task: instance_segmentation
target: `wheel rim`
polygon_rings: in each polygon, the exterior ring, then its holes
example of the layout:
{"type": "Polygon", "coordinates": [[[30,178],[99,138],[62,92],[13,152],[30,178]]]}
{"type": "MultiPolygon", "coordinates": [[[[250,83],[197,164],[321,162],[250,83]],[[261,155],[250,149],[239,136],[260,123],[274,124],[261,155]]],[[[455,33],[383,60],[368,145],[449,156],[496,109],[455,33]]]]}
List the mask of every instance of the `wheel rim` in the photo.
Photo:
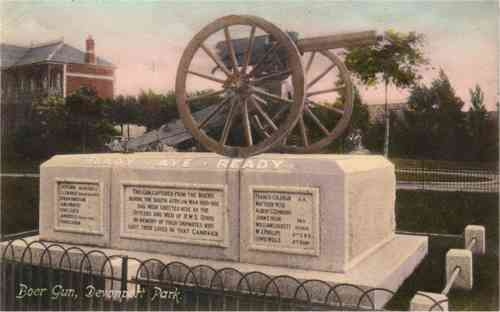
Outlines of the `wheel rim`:
{"type": "MultiPolygon", "coordinates": [[[[349,73],[343,62],[333,53],[329,51],[307,52],[303,58],[305,68],[306,88],[303,111],[296,125],[287,138],[278,149],[281,151],[295,153],[310,153],[317,152],[329,145],[336,139],[347,129],[353,110],[353,88],[349,73]],[[323,57],[321,70],[313,73],[311,69],[318,60],[318,56],[323,57]],[[329,95],[326,99],[330,104],[336,102],[335,106],[324,105],[315,98],[323,95],[329,95]],[[321,108],[324,114],[326,109],[332,113],[322,117],[316,109],[321,108]],[[342,101],[337,100],[332,95],[339,95],[341,91],[344,95],[342,101]],[[328,86],[317,86],[323,81],[332,82],[332,78],[334,83],[329,83],[328,86]],[[314,138],[310,130],[316,131],[314,138]],[[334,69],[338,69],[336,73],[333,73],[334,69]],[[337,82],[344,82],[339,86],[337,82]],[[333,121],[327,119],[332,116],[333,121]]],[[[321,100],[325,101],[325,97],[321,100]]]]}
{"type": "Polygon", "coordinates": [[[252,16],[237,16],[233,15],[218,19],[205,27],[193,37],[184,51],[178,68],[176,82],[176,93],[178,109],[184,124],[195,138],[208,150],[232,157],[245,157],[266,151],[281,142],[293,127],[300,116],[304,101],[304,74],[298,50],[290,37],[272,24],[260,18],[252,16]],[[190,77],[206,80],[220,85],[220,89],[196,96],[188,96],[188,81],[190,77]],[[272,82],[284,80],[288,76],[293,87],[293,99],[281,99],[281,91],[273,92],[264,86],[272,82]],[[211,73],[197,71],[193,69],[198,62],[197,58],[200,53],[206,56],[221,73],[218,77],[211,73]],[[226,63],[208,43],[212,38],[222,33],[224,36],[222,41],[228,53],[226,63]],[[266,34],[272,44],[259,60],[253,61],[256,48],[255,42],[261,39],[260,33],[266,34]],[[207,106],[203,116],[195,116],[196,102],[210,99],[214,99],[213,103],[207,106]],[[223,118],[223,125],[218,133],[213,133],[205,129],[214,118],[223,118]],[[244,39],[233,36],[232,29],[246,26],[249,32],[244,39]],[[241,146],[231,141],[232,137],[241,135],[241,146]],[[238,42],[244,42],[241,55],[236,53],[238,42]],[[278,56],[284,54],[284,59],[278,56]]]}

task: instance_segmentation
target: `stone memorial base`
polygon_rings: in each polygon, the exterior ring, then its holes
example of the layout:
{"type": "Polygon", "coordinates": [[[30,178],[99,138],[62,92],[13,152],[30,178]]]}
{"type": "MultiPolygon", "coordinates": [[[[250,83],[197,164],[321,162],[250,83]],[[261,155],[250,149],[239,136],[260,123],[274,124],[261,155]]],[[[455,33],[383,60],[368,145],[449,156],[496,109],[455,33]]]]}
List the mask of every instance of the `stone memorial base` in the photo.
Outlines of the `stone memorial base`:
{"type": "MultiPolygon", "coordinates": [[[[228,267],[243,273],[257,271],[273,276],[287,275],[301,281],[314,279],[333,284],[346,283],[356,285],[363,289],[380,288],[396,291],[427,253],[427,239],[423,237],[395,235],[395,174],[393,164],[384,157],[375,155],[314,155],[264,154],[244,159],[230,158],[212,153],[137,153],[127,154],[63,155],[53,157],[42,165],[40,171],[40,240],[97,248],[108,254],[128,255],[141,260],[156,258],[166,262],[179,261],[192,266],[205,264],[217,269],[228,267]]],[[[390,298],[390,293],[371,293],[372,301],[382,304],[390,298]]],[[[360,292],[354,286],[351,291],[360,292]]]]}
{"type": "MultiPolygon", "coordinates": [[[[113,255],[126,255],[130,258],[134,258],[142,262],[153,258],[161,261],[166,264],[178,261],[190,267],[205,265],[217,270],[224,268],[233,268],[244,274],[250,272],[262,272],[270,277],[283,276],[289,276],[296,279],[300,282],[307,280],[319,280],[334,286],[343,283],[359,286],[361,290],[350,286],[336,289],[344,305],[357,304],[364,291],[376,288],[386,289],[390,291],[379,291],[367,292],[368,300],[365,295],[360,307],[371,308],[372,302],[376,309],[380,309],[387,303],[403,282],[414,270],[427,254],[428,242],[426,237],[407,235],[396,235],[390,241],[346,272],[342,273],[297,269],[280,266],[261,265],[228,261],[201,259],[168,255],[156,253],[104,248],[98,248],[99,252],[88,253],[96,248],[83,245],[67,244],[58,244],[66,249],[75,246],[82,249],[71,248],[67,255],[75,265],[81,261],[82,251],[89,254],[89,260],[99,269],[103,260],[103,254],[109,257],[113,255]]],[[[19,240],[13,242],[6,251],[7,242],[0,243],[0,251],[7,258],[15,258],[20,259],[27,244],[38,240],[40,236],[25,237],[26,243],[19,240]]],[[[293,297],[293,293],[297,288],[297,282],[290,279],[283,279],[280,285],[280,291],[283,297],[293,297]]],[[[31,244],[31,263],[38,263],[45,250],[40,243],[31,244]]],[[[111,263],[113,267],[114,277],[118,277],[121,271],[121,257],[112,258],[111,263]]],[[[130,279],[135,278],[140,263],[134,261],[129,261],[128,275],[130,279]]],[[[63,255],[64,251],[58,247],[49,248],[51,260],[59,260],[63,255]]],[[[318,291],[310,291],[311,301],[320,303],[324,301],[325,293],[318,291]]],[[[235,284],[239,281],[225,280],[224,284],[235,284]]],[[[235,279],[240,279],[241,275],[233,274],[228,277],[235,279]]],[[[51,242],[45,242],[46,246],[50,246],[51,242]]],[[[43,263],[47,263],[49,259],[44,259],[43,263]]],[[[109,273],[110,269],[106,269],[105,273],[109,273]]],[[[332,294],[330,299],[335,300],[332,294]]],[[[134,289],[135,284],[129,288],[134,289]]],[[[24,258],[24,262],[30,262],[24,258]]],[[[184,283],[180,279],[178,283],[184,283]]],[[[114,288],[119,287],[113,284],[114,288]]],[[[47,253],[44,258],[48,258],[47,253]]]]}

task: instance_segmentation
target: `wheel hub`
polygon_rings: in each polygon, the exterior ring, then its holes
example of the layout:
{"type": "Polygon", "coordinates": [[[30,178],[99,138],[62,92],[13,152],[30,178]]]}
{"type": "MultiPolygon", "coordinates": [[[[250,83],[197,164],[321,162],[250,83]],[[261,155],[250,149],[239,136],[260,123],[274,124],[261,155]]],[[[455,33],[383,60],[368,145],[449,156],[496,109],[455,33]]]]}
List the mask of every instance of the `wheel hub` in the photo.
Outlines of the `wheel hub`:
{"type": "Polygon", "coordinates": [[[247,96],[250,94],[250,80],[248,76],[249,75],[238,73],[240,74],[237,73],[227,78],[226,82],[223,87],[225,88],[223,89],[229,90],[242,97],[247,96]]]}

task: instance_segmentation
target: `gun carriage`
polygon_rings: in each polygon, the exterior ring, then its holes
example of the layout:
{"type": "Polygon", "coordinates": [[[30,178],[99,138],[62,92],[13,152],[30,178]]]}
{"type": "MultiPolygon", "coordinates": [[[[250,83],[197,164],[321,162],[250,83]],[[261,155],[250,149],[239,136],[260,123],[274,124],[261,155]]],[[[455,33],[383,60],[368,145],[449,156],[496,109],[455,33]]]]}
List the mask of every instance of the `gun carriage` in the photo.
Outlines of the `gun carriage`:
{"type": "Polygon", "coordinates": [[[347,127],[353,111],[353,88],[349,73],[342,60],[330,50],[341,48],[345,49],[374,44],[379,40],[374,31],[367,31],[299,39],[296,32],[285,32],[262,18],[242,15],[231,15],[218,19],[206,26],[192,38],[185,49],[178,67],[176,81],[176,93],[178,109],[184,124],[194,137],[208,150],[232,157],[245,157],[267,151],[274,151],[294,153],[307,153],[318,152],[337,138],[347,127]],[[209,93],[193,94],[194,90],[208,83],[212,89],[209,93]],[[221,118],[223,126],[214,131],[208,125],[221,118]],[[206,114],[194,114],[204,108],[206,114]]]}

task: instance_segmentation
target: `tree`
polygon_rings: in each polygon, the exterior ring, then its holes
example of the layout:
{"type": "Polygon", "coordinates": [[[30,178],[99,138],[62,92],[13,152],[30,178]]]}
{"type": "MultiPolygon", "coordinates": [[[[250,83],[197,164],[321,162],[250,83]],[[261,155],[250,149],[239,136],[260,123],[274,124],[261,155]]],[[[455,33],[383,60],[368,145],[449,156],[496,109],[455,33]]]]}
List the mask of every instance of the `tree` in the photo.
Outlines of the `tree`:
{"type": "Polygon", "coordinates": [[[466,123],[462,109],[464,103],[455,93],[448,78],[442,69],[438,76],[429,87],[422,84],[413,87],[408,101],[409,107],[404,113],[404,120],[395,127],[397,141],[393,143],[398,147],[399,154],[410,157],[450,160],[463,160],[467,148],[465,140],[467,136],[466,123]]]}
{"type": "Polygon", "coordinates": [[[114,133],[108,121],[104,119],[106,102],[98,97],[94,89],[86,87],[82,87],[66,98],[66,107],[68,114],[68,124],[74,126],[68,129],[68,136],[79,134],[81,139],[81,151],[86,152],[88,145],[95,147],[103,145],[109,138],[114,133]],[[92,132],[92,136],[88,135],[92,132]],[[90,138],[92,141],[88,142],[90,138]]]}
{"type": "Polygon", "coordinates": [[[484,104],[484,94],[479,85],[476,85],[474,89],[469,89],[471,106],[467,113],[467,119],[469,139],[469,148],[471,159],[478,161],[483,161],[495,159],[495,155],[491,155],[495,150],[494,145],[498,146],[498,142],[495,142],[497,137],[493,134],[498,130],[494,123],[489,120],[487,111],[484,104]]]}
{"type": "Polygon", "coordinates": [[[422,52],[424,39],[423,35],[412,32],[405,34],[393,31],[388,31],[385,35],[385,39],[372,46],[355,48],[347,52],[346,59],[346,65],[362,83],[368,86],[374,85],[380,82],[384,83],[385,99],[385,129],[384,154],[388,157],[389,139],[389,129],[388,94],[388,88],[391,84],[398,88],[407,88],[412,86],[421,78],[418,71],[421,66],[428,63],[422,52]]]}
{"type": "MultiPolygon", "coordinates": [[[[146,127],[148,131],[159,128],[166,123],[179,118],[176,101],[176,96],[174,91],[169,91],[165,94],[155,93],[153,90],[143,91],[139,95],[137,100],[139,108],[141,109],[140,118],[136,123],[146,127]]],[[[192,113],[207,107],[218,103],[221,101],[221,97],[217,96],[211,96],[190,104],[190,106],[192,113]]],[[[196,96],[212,92],[214,90],[201,90],[189,94],[189,96],[196,96]]]]}
{"type": "Polygon", "coordinates": [[[107,113],[107,117],[112,124],[120,126],[120,135],[124,137],[124,125],[127,125],[127,134],[130,138],[130,124],[139,124],[141,120],[140,114],[141,112],[138,105],[136,98],[133,96],[128,96],[118,95],[115,99],[111,101],[110,105],[106,107],[107,113]]]}
{"type": "Polygon", "coordinates": [[[125,101],[125,97],[122,95],[118,95],[112,102],[110,106],[108,107],[109,111],[109,115],[108,117],[110,120],[114,125],[119,125],[120,127],[120,135],[123,136],[124,132],[124,126],[127,122],[127,118],[125,101]]]}
{"type": "Polygon", "coordinates": [[[47,158],[51,155],[62,151],[65,144],[64,135],[65,133],[67,113],[65,107],[64,98],[57,96],[51,96],[34,103],[33,112],[28,123],[16,131],[14,138],[13,147],[16,153],[30,159],[35,159],[35,160],[47,158]]]}
{"type": "Polygon", "coordinates": [[[140,106],[143,113],[142,117],[141,125],[145,126],[148,131],[158,128],[164,123],[164,120],[161,120],[161,107],[162,95],[155,93],[150,89],[147,91],[142,90],[139,95],[137,100],[140,106]]]}
{"type": "MultiPolygon", "coordinates": [[[[363,142],[365,145],[370,125],[369,114],[367,105],[363,103],[361,96],[357,87],[353,85],[353,109],[350,121],[347,129],[327,148],[332,152],[336,153],[343,152],[345,147],[346,139],[355,129],[361,130],[363,142]]],[[[339,96],[333,104],[325,102],[322,104],[325,108],[321,110],[317,110],[317,115],[325,125],[327,128],[332,129],[340,118],[337,113],[325,107],[333,106],[340,108],[345,101],[345,93],[340,91],[339,96]]],[[[322,137],[323,135],[321,130],[310,126],[309,128],[311,132],[318,132],[311,135],[315,136],[322,137]]],[[[344,83],[340,80],[338,80],[337,85],[341,85],[344,83]]]]}

